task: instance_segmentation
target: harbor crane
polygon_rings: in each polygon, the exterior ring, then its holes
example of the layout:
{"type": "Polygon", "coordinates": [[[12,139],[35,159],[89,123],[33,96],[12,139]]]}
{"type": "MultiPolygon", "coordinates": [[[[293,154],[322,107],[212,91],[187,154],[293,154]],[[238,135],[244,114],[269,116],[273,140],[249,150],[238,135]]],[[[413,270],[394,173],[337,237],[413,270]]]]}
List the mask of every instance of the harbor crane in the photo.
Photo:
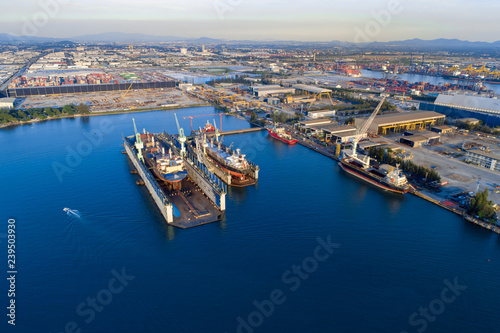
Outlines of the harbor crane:
{"type": "Polygon", "coordinates": [[[174,113],[178,130],[179,136],[179,138],[178,139],[181,145],[181,150],[180,152],[182,157],[184,157],[186,153],[185,144],[187,140],[187,139],[184,133],[184,129],[180,127],[178,119],[176,114],[174,113]]]}
{"type": "Polygon", "coordinates": [[[220,129],[222,132],[222,116],[225,114],[223,113],[218,113],[214,114],[199,115],[191,116],[187,116],[182,118],[185,119],[189,118],[191,122],[191,132],[193,132],[193,118],[201,117],[212,116],[218,115],[220,118],[220,125],[221,129],[220,129]]]}
{"type": "Polygon", "coordinates": [[[364,122],[363,126],[356,129],[356,133],[353,138],[352,145],[352,153],[351,157],[355,159],[359,162],[363,164],[363,166],[368,167],[369,165],[369,160],[370,160],[369,156],[358,156],[356,152],[358,144],[361,140],[367,133],[375,118],[382,107],[387,97],[384,97],[377,107],[367,120],[364,122]]]}
{"type": "Polygon", "coordinates": [[[122,98],[126,97],[132,87],[133,83],[131,83],[126,92],[121,96],[122,98]]]}
{"type": "Polygon", "coordinates": [[[144,164],[144,158],[142,154],[142,150],[144,147],[144,143],[142,142],[141,135],[138,131],[136,125],[135,120],[133,117],[134,130],[136,139],[135,142],[135,146],[138,152],[138,157],[144,164]]]}

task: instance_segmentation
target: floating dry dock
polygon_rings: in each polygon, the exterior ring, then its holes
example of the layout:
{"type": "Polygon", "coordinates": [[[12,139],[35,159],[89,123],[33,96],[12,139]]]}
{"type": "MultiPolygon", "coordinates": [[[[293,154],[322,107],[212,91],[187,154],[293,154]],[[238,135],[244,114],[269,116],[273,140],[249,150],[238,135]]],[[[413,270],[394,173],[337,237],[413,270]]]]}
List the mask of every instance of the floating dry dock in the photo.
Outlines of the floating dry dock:
{"type": "Polygon", "coordinates": [[[188,156],[180,153],[177,147],[178,142],[172,137],[165,133],[148,135],[154,137],[153,143],[160,151],[164,149],[182,157],[187,177],[174,186],[160,179],[151,166],[148,166],[142,154],[148,151],[144,151],[144,144],[140,141],[140,137],[146,135],[135,133],[137,135],[124,138],[125,151],[135,167],[158,208],[168,224],[184,229],[219,221],[224,217],[225,209],[225,198],[227,191],[226,185],[214,175],[200,165],[194,156],[188,156]]]}

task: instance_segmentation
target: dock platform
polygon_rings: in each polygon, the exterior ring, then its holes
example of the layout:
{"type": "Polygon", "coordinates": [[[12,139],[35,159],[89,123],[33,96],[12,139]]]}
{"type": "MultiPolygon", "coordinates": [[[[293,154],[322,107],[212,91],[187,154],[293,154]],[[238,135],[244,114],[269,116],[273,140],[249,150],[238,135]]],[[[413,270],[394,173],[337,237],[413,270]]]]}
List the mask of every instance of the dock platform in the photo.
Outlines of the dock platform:
{"type": "Polygon", "coordinates": [[[166,184],[156,177],[137,156],[137,151],[130,140],[134,137],[124,138],[125,150],[157,206],[168,224],[182,229],[186,229],[219,221],[223,219],[225,210],[225,192],[223,189],[219,196],[215,198],[211,187],[206,184],[207,182],[200,178],[196,171],[194,172],[190,162],[186,160],[186,167],[189,175],[186,179],[182,180],[182,191],[171,191],[166,184]],[[201,180],[202,184],[198,184],[201,180]]]}

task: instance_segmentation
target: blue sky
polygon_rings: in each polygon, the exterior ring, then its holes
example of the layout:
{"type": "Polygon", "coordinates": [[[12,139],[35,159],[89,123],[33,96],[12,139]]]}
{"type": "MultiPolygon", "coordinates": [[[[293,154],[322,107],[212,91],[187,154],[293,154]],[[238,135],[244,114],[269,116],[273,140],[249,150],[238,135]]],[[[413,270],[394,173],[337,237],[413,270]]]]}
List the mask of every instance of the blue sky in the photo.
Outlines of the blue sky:
{"type": "Polygon", "coordinates": [[[334,40],[351,41],[359,40],[382,41],[417,38],[428,39],[441,38],[455,38],[468,40],[493,41],[500,40],[500,19],[500,2],[487,0],[479,2],[459,0],[346,0],[340,1],[298,0],[185,0],[181,1],[155,0],[0,0],[2,9],[0,13],[0,32],[20,35],[24,33],[41,36],[65,37],[114,31],[188,37],[206,37],[236,39],[326,41],[334,40]]]}

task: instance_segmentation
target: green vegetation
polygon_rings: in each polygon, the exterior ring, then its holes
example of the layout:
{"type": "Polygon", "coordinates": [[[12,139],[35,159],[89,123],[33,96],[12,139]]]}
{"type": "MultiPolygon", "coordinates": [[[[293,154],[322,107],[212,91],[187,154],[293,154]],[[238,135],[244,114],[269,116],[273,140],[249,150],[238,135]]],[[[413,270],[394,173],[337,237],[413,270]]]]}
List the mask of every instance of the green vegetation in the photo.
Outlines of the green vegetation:
{"type": "MultiPolygon", "coordinates": [[[[333,108],[338,111],[353,110],[357,111],[370,109],[371,113],[378,105],[380,101],[369,99],[363,99],[352,96],[348,91],[335,89],[332,94],[332,97],[347,102],[351,103],[351,105],[338,105],[333,108]]],[[[386,101],[382,106],[381,112],[388,111],[393,111],[397,109],[396,106],[386,101]]]]}
{"type": "Polygon", "coordinates": [[[495,210],[494,210],[492,201],[488,200],[489,193],[487,187],[485,190],[476,194],[469,205],[468,214],[475,216],[477,216],[481,219],[485,220],[489,220],[490,222],[494,223],[495,210]]]}
{"type": "Polygon", "coordinates": [[[478,124],[473,124],[470,122],[462,123],[464,122],[459,122],[457,123],[457,127],[461,129],[465,129],[472,132],[481,132],[483,133],[496,135],[500,135],[500,126],[498,126],[494,128],[492,128],[486,125],[485,126],[481,120],[478,124]]]}
{"type": "Polygon", "coordinates": [[[214,87],[218,84],[223,83],[233,83],[246,84],[248,83],[245,79],[246,76],[237,76],[234,78],[230,77],[228,78],[218,79],[210,81],[207,84],[214,87]]]}
{"type": "Polygon", "coordinates": [[[441,182],[441,178],[438,172],[434,170],[423,167],[417,165],[411,161],[405,161],[397,157],[393,157],[389,149],[386,155],[385,149],[378,147],[371,147],[369,150],[369,156],[374,158],[379,162],[388,164],[393,166],[397,166],[395,165],[399,163],[403,171],[422,179],[426,178],[428,182],[435,182],[433,181],[441,182]]]}
{"type": "Polygon", "coordinates": [[[271,115],[272,121],[275,123],[284,123],[291,119],[290,115],[286,113],[282,112],[273,112],[271,115]]]}
{"type": "Polygon", "coordinates": [[[26,122],[32,120],[44,120],[50,118],[75,115],[90,114],[88,105],[84,104],[75,105],[71,104],[65,106],[61,108],[53,108],[51,107],[34,109],[18,110],[0,109],[0,124],[5,124],[15,122],[26,122]]]}

